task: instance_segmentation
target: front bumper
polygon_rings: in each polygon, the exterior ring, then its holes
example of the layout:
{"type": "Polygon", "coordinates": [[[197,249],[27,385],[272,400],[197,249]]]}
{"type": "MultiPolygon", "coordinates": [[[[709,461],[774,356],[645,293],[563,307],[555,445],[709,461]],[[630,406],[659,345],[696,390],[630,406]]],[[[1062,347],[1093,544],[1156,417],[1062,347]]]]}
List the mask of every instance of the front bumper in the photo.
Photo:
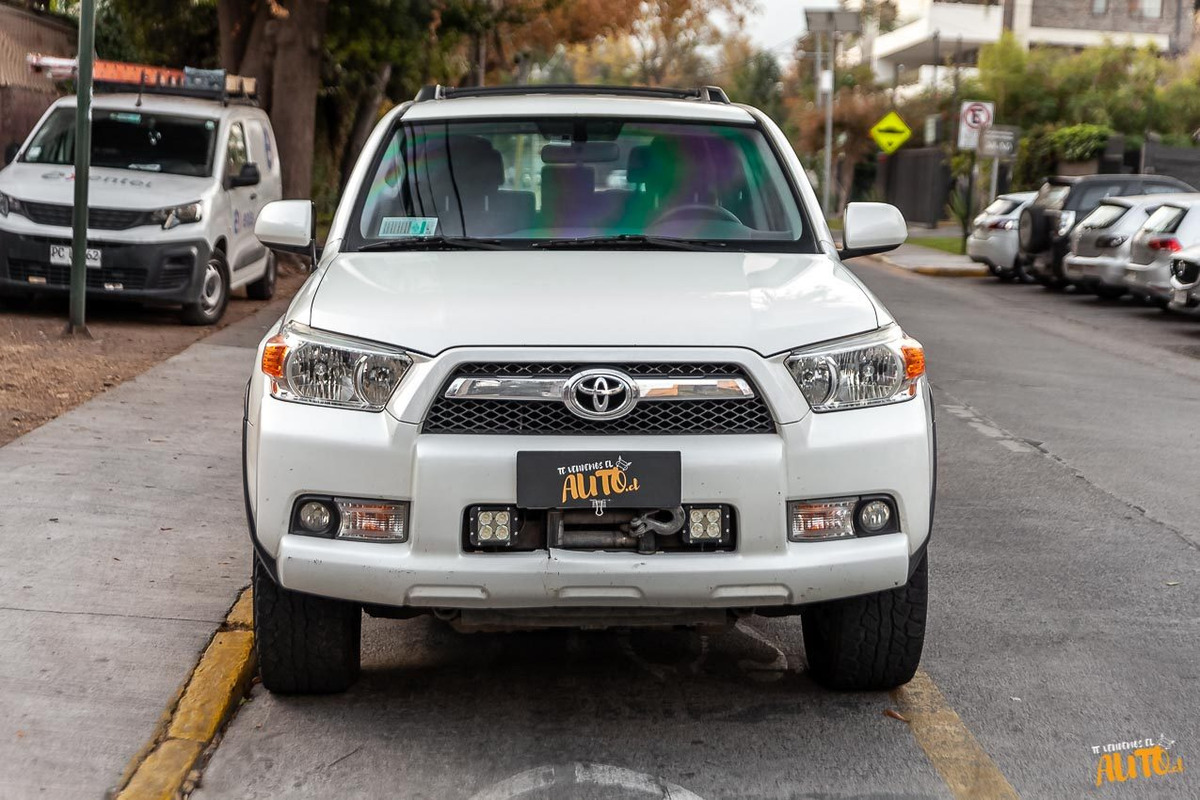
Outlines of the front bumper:
{"type": "Polygon", "coordinates": [[[724,608],[795,605],[885,590],[903,585],[925,545],[931,523],[934,464],[931,399],[924,381],[918,398],[895,405],[826,414],[808,413],[779,425],[777,434],[710,436],[576,436],[430,435],[389,412],[375,414],[286,403],[265,395],[261,375],[254,376],[248,393],[246,434],[246,483],[248,512],[260,557],[274,568],[279,583],[290,590],[378,605],[445,608],[539,608],[581,606],[699,607],[724,608]],[[517,451],[616,450],[676,450],[681,454],[683,502],[725,503],[737,509],[737,550],[723,553],[672,553],[592,552],[552,548],[524,553],[465,553],[462,543],[464,508],[474,504],[511,504],[515,499],[517,451]],[[307,537],[287,533],[295,499],[309,493],[410,501],[409,539],[401,544],[364,543],[307,537]],[[888,493],[896,500],[901,532],[857,539],[796,543],[787,540],[787,500],[888,493]]]}
{"type": "MultiPolygon", "coordinates": [[[[98,235],[89,238],[88,247],[101,250],[101,267],[87,269],[86,282],[89,295],[178,303],[193,302],[199,295],[203,272],[210,255],[209,243],[201,239],[139,243],[107,240],[98,235]]],[[[70,266],[50,264],[50,245],[71,245],[70,237],[22,233],[0,230],[0,291],[7,293],[24,292],[68,292],[70,283],[70,266]]]]}
{"type": "Polygon", "coordinates": [[[1111,256],[1097,256],[1091,257],[1069,254],[1064,259],[1064,273],[1068,279],[1088,287],[1104,286],[1125,288],[1124,274],[1128,259],[1111,256]]]}
{"type": "Polygon", "coordinates": [[[1194,284],[1183,284],[1173,276],[1170,280],[1171,298],[1167,308],[1173,311],[1187,314],[1200,315],[1200,285],[1194,284]]]}

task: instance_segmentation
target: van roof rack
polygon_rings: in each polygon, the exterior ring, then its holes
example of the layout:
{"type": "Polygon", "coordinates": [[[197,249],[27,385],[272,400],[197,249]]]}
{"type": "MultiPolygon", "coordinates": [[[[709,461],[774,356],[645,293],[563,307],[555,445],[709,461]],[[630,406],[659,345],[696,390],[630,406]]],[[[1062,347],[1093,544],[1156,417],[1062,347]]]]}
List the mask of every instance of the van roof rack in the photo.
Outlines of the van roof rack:
{"type": "MultiPolygon", "coordinates": [[[[257,100],[256,79],[237,75],[230,75],[224,70],[210,70],[187,67],[177,69],[116,61],[96,60],[93,69],[93,84],[96,92],[114,93],[119,92],[179,96],[220,101],[225,104],[236,101],[254,104],[257,100]]],[[[31,72],[44,74],[50,79],[56,81],[72,80],[76,77],[78,66],[77,59],[45,56],[31,52],[25,59],[31,72]]]]}
{"type": "Polygon", "coordinates": [[[415,97],[416,102],[464,97],[509,96],[528,95],[576,95],[580,94],[612,96],[694,100],[727,104],[731,102],[724,90],[717,86],[705,86],[689,89],[658,87],[569,84],[539,84],[535,85],[511,85],[455,88],[438,85],[428,85],[422,88],[415,97]]]}

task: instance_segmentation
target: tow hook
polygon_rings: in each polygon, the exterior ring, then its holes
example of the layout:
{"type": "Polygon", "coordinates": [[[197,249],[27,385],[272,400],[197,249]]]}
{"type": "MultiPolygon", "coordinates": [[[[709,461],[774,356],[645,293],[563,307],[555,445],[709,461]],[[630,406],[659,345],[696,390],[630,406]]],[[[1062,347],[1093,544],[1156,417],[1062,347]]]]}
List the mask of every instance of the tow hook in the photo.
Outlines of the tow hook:
{"type": "Polygon", "coordinates": [[[660,509],[635,517],[630,521],[629,526],[631,535],[639,539],[639,552],[654,551],[656,535],[667,536],[676,534],[683,528],[685,517],[683,507],[676,507],[672,509],[660,509]],[[670,518],[663,519],[664,515],[670,518]]]}

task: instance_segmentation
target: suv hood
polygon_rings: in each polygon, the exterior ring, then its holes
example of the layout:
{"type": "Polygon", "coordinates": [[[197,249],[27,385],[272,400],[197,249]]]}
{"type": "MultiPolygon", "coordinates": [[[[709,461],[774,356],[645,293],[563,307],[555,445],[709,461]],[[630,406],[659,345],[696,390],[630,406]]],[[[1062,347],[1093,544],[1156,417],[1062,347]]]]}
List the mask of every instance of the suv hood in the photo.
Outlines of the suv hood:
{"type": "MultiPolygon", "coordinates": [[[[90,171],[89,207],[151,210],[200,201],[213,183],[213,178],[197,177],[119,169],[92,167],[90,171]]],[[[73,205],[74,167],[66,166],[15,162],[0,172],[0,191],[23,201],[73,205]]]]}
{"type": "Polygon", "coordinates": [[[459,346],[678,346],[745,347],[765,355],[870,330],[890,320],[857,279],[835,260],[825,255],[619,251],[521,251],[343,253],[327,267],[312,300],[309,324],[317,328],[390,344],[431,355],[459,346]]]}

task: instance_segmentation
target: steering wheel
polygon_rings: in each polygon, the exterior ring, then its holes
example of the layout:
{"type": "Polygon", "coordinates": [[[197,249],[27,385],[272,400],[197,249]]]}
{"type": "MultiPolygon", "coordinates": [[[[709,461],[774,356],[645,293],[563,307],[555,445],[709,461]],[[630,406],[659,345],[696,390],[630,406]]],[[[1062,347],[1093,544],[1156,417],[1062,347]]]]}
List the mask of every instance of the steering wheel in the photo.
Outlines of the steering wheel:
{"type": "Polygon", "coordinates": [[[735,214],[720,206],[696,203],[679,206],[667,211],[656,219],[653,224],[657,225],[678,220],[682,218],[730,222],[741,225],[741,221],[735,214]]]}

